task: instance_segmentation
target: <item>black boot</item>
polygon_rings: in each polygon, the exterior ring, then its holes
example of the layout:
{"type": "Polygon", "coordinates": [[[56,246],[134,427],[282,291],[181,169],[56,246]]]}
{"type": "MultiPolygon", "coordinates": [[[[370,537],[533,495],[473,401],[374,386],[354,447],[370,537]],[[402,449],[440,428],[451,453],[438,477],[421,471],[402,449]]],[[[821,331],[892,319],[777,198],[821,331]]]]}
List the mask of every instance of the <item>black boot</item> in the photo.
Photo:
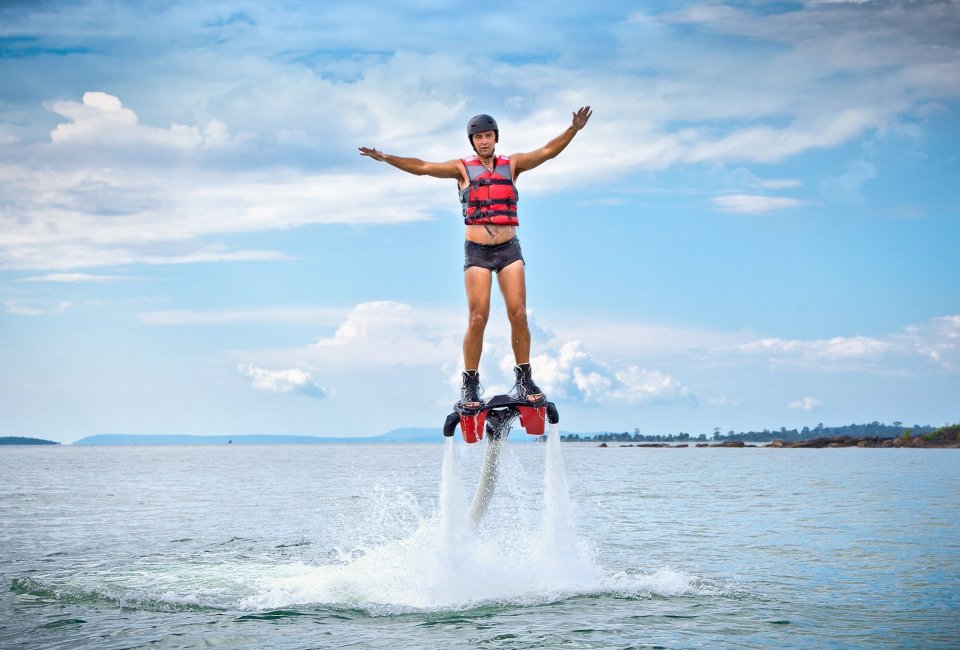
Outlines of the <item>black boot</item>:
{"type": "Polygon", "coordinates": [[[525,402],[533,406],[540,406],[546,403],[546,398],[542,391],[535,384],[532,379],[532,370],[529,363],[516,365],[514,369],[516,378],[516,383],[511,395],[519,401],[525,402]]]}
{"type": "Polygon", "coordinates": [[[474,410],[478,409],[482,406],[482,402],[480,398],[482,391],[479,381],[479,375],[477,370],[466,370],[462,374],[461,398],[456,407],[467,410],[474,410]]]}

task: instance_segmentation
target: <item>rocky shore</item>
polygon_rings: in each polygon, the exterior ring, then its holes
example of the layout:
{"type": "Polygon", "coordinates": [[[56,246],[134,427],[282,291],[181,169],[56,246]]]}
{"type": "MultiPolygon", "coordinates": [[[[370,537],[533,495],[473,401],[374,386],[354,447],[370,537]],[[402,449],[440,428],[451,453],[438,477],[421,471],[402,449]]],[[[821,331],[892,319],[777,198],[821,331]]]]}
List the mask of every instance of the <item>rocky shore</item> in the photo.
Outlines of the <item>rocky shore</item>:
{"type": "Polygon", "coordinates": [[[951,440],[935,439],[929,440],[923,437],[909,438],[900,437],[892,438],[864,438],[837,437],[833,438],[817,438],[809,440],[786,443],[779,441],[774,441],[764,446],[780,448],[829,448],[850,447],[873,448],[959,448],[960,444],[956,439],[951,440]]]}

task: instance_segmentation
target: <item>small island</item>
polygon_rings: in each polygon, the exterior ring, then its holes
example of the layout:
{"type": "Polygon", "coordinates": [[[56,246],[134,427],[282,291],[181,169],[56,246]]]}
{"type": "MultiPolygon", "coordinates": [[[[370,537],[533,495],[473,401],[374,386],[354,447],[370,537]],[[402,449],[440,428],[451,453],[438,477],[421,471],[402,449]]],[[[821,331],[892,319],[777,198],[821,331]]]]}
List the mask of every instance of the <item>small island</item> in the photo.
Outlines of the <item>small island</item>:
{"type": "Polygon", "coordinates": [[[0,437],[0,445],[58,445],[61,443],[36,438],[12,436],[8,436],[6,437],[0,437]]]}

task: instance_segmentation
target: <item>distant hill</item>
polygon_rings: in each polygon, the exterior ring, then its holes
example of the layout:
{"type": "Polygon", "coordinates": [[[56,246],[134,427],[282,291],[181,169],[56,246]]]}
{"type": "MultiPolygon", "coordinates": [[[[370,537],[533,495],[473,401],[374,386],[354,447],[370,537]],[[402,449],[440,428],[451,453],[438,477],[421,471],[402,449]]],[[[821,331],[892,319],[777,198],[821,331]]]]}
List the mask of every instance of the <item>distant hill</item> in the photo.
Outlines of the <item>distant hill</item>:
{"type": "Polygon", "coordinates": [[[75,445],[217,445],[236,444],[240,445],[261,444],[311,444],[335,442],[356,442],[362,439],[350,438],[325,438],[313,436],[267,435],[211,436],[170,434],[148,435],[126,434],[101,434],[85,437],[73,443],[75,445]]]}
{"type": "Polygon", "coordinates": [[[0,445],[58,445],[59,443],[52,441],[27,437],[0,437],[0,445]]]}
{"type": "Polygon", "coordinates": [[[406,427],[404,428],[396,428],[386,433],[368,438],[361,438],[360,440],[371,442],[439,442],[442,438],[442,429],[438,427],[436,428],[422,427],[406,427]]]}

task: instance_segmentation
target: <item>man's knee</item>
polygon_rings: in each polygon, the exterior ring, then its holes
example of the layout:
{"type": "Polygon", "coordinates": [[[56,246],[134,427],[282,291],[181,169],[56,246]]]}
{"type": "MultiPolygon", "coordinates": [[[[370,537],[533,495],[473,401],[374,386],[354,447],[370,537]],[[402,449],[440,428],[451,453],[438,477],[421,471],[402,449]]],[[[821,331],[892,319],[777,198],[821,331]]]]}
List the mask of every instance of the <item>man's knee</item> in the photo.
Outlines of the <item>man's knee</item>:
{"type": "Polygon", "coordinates": [[[484,330],[488,319],[488,314],[481,311],[471,311],[469,317],[468,328],[475,330],[484,330]]]}
{"type": "Polygon", "coordinates": [[[517,307],[511,307],[507,313],[509,321],[514,328],[527,328],[527,314],[525,306],[519,306],[517,307]]]}

